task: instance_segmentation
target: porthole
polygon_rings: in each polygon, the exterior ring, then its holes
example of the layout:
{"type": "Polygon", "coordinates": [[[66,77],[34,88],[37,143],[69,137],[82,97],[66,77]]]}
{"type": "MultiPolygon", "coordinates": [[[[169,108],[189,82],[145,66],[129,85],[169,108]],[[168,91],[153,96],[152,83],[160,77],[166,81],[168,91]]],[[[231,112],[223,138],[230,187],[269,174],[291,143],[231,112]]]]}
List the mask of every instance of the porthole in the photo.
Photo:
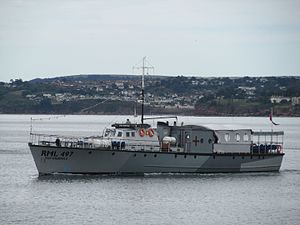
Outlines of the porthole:
{"type": "Polygon", "coordinates": [[[209,145],[210,144],[212,143],[212,139],[209,138],[208,141],[209,145]]]}
{"type": "Polygon", "coordinates": [[[233,156],[233,159],[235,159],[235,156],[233,156]]]}
{"type": "Polygon", "coordinates": [[[200,143],[203,143],[204,141],[204,139],[202,137],[200,140],[200,143]]]}
{"type": "Polygon", "coordinates": [[[148,156],[146,155],[148,154],[144,154],[144,157],[148,156]]]}
{"type": "Polygon", "coordinates": [[[113,152],[112,155],[115,155],[115,152],[113,152]]]}
{"type": "Polygon", "coordinates": [[[185,158],[188,156],[184,155],[184,159],[185,158]]]}
{"type": "Polygon", "coordinates": [[[134,157],[136,157],[136,154],[134,154],[134,157]]]}
{"type": "Polygon", "coordinates": [[[244,156],[242,156],[242,159],[244,159],[244,156]]]}
{"type": "Polygon", "coordinates": [[[177,158],[177,154],[175,154],[174,157],[177,158]]]}
{"type": "Polygon", "coordinates": [[[196,155],[194,155],[195,160],[196,159],[196,155]]]}
{"type": "Polygon", "coordinates": [[[156,153],[155,155],[154,153],[154,157],[157,157],[156,153]]]}
{"type": "Polygon", "coordinates": [[[213,159],[215,159],[215,155],[213,155],[213,159]]]}

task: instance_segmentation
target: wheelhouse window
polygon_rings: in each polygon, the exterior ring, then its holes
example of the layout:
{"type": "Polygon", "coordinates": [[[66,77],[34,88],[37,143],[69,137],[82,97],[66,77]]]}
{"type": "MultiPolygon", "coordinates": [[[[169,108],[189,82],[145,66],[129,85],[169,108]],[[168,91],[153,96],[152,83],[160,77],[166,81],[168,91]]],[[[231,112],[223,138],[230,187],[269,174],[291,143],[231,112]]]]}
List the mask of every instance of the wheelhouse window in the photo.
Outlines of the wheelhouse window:
{"type": "Polygon", "coordinates": [[[110,132],[109,130],[106,130],[104,136],[107,137],[109,136],[110,132]]]}
{"type": "Polygon", "coordinates": [[[131,136],[134,137],[135,137],[135,132],[131,132],[131,136]]]}
{"type": "Polygon", "coordinates": [[[130,132],[126,132],[126,137],[130,137],[130,132]]]}
{"type": "Polygon", "coordinates": [[[104,133],[104,137],[111,137],[115,136],[115,130],[107,129],[106,129],[104,133]]]}
{"type": "Polygon", "coordinates": [[[122,137],[122,132],[120,130],[117,135],[117,137],[122,137]]]}
{"type": "Polygon", "coordinates": [[[247,142],[248,140],[249,142],[249,136],[246,132],[243,137],[243,140],[247,142]]]}

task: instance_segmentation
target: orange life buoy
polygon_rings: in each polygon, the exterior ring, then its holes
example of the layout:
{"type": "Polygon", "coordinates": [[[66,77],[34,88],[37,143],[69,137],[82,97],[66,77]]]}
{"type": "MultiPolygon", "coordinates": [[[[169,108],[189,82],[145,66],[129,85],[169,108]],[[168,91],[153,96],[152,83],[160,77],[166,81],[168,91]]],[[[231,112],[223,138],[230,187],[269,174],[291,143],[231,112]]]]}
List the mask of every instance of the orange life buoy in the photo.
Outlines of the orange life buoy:
{"type": "Polygon", "coordinates": [[[143,129],[142,127],[139,131],[139,135],[142,137],[144,137],[145,133],[144,127],[143,129]]]}
{"type": "Polygon", "coordinates": [[[148,128],[148,133],[149,137],[153,137],[154,135],[154,131],[151,127],[149,130],[148,128]]]}

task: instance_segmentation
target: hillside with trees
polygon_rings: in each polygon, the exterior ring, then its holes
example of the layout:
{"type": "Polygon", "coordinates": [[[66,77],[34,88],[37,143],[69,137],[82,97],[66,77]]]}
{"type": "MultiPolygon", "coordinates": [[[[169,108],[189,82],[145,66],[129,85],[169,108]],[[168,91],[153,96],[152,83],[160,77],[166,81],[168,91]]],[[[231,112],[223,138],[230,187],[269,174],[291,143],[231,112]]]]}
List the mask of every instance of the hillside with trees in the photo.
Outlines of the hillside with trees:
{"type": "MultiPolygon", "coordinates": [[[[175,77],[159,76],[146,76],[145,96],[146,102],[146,114],[171,114],[205,116],[266,116],[270,111],[273,106],[275,116],[300,116],[300,77],[228,77],[195,77],[179,76],[175,77]]],[[[0,82],[0,113],[45,114],[133,114],[135,110],[140,114],[141,76],[127,75],[77,75],[43,79],[36,79],[29,81],[18,79],[12,80],[8,83],[0,82]]]]}

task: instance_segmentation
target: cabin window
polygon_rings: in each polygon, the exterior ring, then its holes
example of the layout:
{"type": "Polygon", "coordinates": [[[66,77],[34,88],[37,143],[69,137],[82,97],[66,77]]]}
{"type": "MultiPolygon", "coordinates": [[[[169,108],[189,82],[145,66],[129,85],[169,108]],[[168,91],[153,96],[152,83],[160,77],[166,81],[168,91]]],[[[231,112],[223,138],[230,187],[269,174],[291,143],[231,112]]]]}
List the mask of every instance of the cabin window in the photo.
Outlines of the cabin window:
{"type": "Polygon", "coordinates": [[[240,134],[238,133],[236,133],[236,141],[239,142],[240,140],[240,134]]]}
{"type": "Polygon", "coordinates": [[[130,132],[126,132],[126,137],[130,137],[130,132]]]}
{"type": "Polygon", "coordinates": [[[212,139],[209,138],[208,141],[209,145],[210,144],[212,143],[212,139]]]}
{"type": "Polygon", "coordinates": [[[120,130],[117,135],[118,137],[122,137],[122,132],[120,130]]]}
{"type": "Polygon", "coordinates": [[[200,143],[203,143],[204,141],[204,139],[202,137],[200,140],[200,143]]]}
{"type": "Polygon", "coordinates": [[[131,136],[134,137],[135,137],[135,132],[131,132],[131,136]]]}
{"type": "Polygon", "coordinates": [[[107,137],[116,135],[115,134],[115,130],[111,130],[107,129],[108,130],[105,130],[104,136],[107,137]]]}
{"type": "Polygon", "coordinates": [[[243,139],[245,141],[249,141],[249,135],[246,133],[245,132],[243,139]]]}
{"type": "Polygon", "coordinates": [[[224,136],[226,142],[228,142],[230,140],[230,136],[229,133],[226,133],[224,136]]]}

